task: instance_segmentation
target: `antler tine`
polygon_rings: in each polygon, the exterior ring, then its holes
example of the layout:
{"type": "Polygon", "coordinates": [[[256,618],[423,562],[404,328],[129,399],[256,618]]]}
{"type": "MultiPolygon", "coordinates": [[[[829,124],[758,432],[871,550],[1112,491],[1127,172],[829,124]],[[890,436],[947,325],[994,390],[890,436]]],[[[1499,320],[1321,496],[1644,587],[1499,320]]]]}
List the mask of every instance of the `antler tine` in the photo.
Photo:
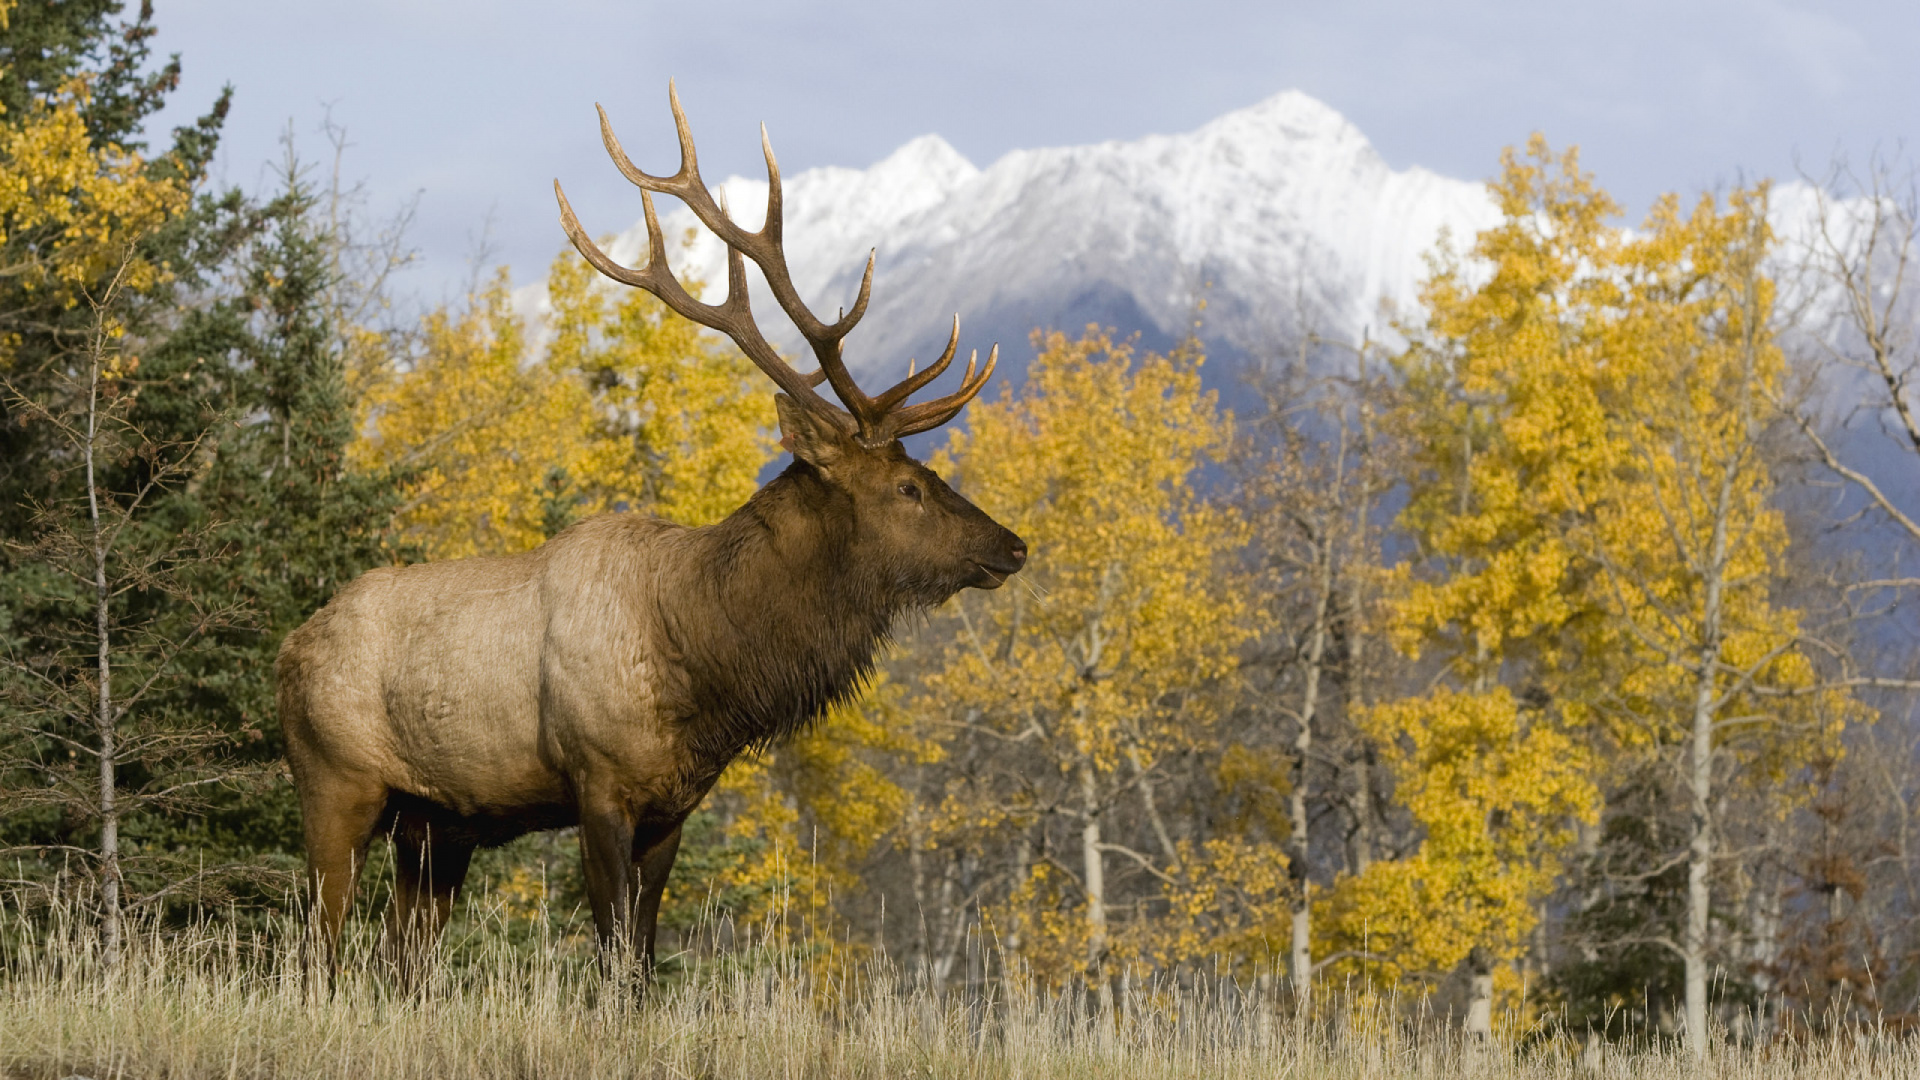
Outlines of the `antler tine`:
{"type": "Polygon", "coordinates": [[[913,394],[931,382],[947,368],[957,351],[959,332],[959,316],[955,314],[949,339],[942,353],[935,363],[917,374],[911,371],[906,379],[874,398],[874,404],[884,411],[889,412],[899,407],[913,394]]]}
{"type": "Polygon", "coordinates": [[[650,174],[638,168],[626,154],[613,130],[604,108],[597,104],[603,142],[611,158],[623,176],[644,192],[652,191],[673,196],[685,204],[702,224],[717,235],[728,247],[742,250],[759,265],[764,257],[763,245],[752,243],[758,236],[739,227],[714,198],[700,177],[695,144],[674,84],[670,79],[669,94],[681,156],[680,168],[672,175],[665,177],[650,174]]]}
{"type": "MultiPolygon", "coordinates": [[[[684,151],[680,168],[670,177],[658,177],[640,170],[628,156],[613,129],[604,107],[596,102],[603,144],[617,168],[631,183],[645,191],[658,191],[680,197],[689,171],[689,164],[684,151]]],[[[692,165],[693,175],[697,176],[697,158],[692,165]]]]}
{"type": "Polygon", "coordinates": [[[845,337],[863,317],[870,298],[874,253],[870,251],[868,265],[851,311],[843,310],[832,324],[825,323],[812,313],[800,299],[787,271],[783,245],[784,204],[782,175],[764,122],[761,126],[762,147],[769,187],[765,221],[757,234],[742,234],[753,239],[751,254],[761,268],[781,305],[811,342],[820,339],[836,341],[845,337]]]}
{"type": "Polygon", "coordinates": [[[852,314],[843,312],[832,325],[823,323],[803,304],[792,282],[783,247],[783,184],[778,163],[764,124],[760,130],[769,186],[765,220],[759,233],[742,238],[742,247],[748,248],[778,302],[813,348],[821,371],[848,410],[857,418],[862,438],[874,437],[883,414],[857,385],[845,366],[841,351],[841,342],[863,315],[869,298],[874,257],[872,252],[852,314]]]}
{"type": "Polygon", "coordinates": [[[586,236],[556,180],[563,225],[577,250],[599,271],[614,280],[649,291],[686,319],[726,333],[759,368],[797,401],[829,417],[869,446],[923,431],[951,420],[984,386],[997,364],[998,346],[993,346],[984,370],[976,371],[977,352],[972,355],[960,389],[936,400],[907,406],[907,399],[937,378],[950,364],[958,349],[958,317],[940,359],[923,371],[910,371],[908,377],[875,399],[857,386],[843,359],[843,340],[869,309],[877,252],[870,251],[854,303],[829,324],[822,321],[799,299],[784,252],[783,187],[779,166],[764,124],[761,131],[768,181],[766,219],[758,231],[743,230],[730,216],[723,190],[718,201],[700,177],[694,140],[674,82],[669,82],[669,98],[681,154],[680,167],[669,177],[651,175],[635,166],[620,144],[604,109],[597,107],[604,145],[619,171],[642,192],[648,235],[648,264],[637,270],[618,265],[586,236]],[[722,304],[710,305],[692,298],[667,264],[664,240],[651,199],[653,191],[678,198],[728,249],[728,296],[722,304]],[[758,267],[779,304],[814,351],[819,368],[803,374],[792,368],[764,338],[752,318],[745,266],[749,259],[758,267]],[[813,389],[828,381],[845,408],[833,405],[813,389]]]}
{"type": "Polygon", "coordinates": [[[669,104],[674,118],[681,156],[681,166],[675,177],[682,177],[705,190],[704,185],[699,183],[696,151],[689,124],[677,93],[676,80],[669,78],[669,104]]]}
{"type": "Polygon", "coordinates": [[[763,153],[768,176],[769,190],[765,219],[760,234],[776,246],[781,245],[783,234],[783,193],[780,172],[771,144],[767,128],[763,121],[760,129],[763,153]]]}
{"type": "Polygon", "coordinates": [[[653,293],[677,312],[692,319],[689,310],[706,307],[684,292],[676,278],[664,283],[655,281],[652,244],[654,221],[650,198],[643,193],[643,203],[649,218],[650,255],[647,265],[637,270],[624,267],[615,262],[588,237],[573,210],[557,178],[554,184],[564,230],[575,247],[587,261],[603,274],[626,285],[642,288],[653,293]]]}
{"type": "Polygon", "coordinates": [[[850,311],[843,313],[832,329],[836,329],[839,335],[843,336],[848,332],[863,318],[869,303],[877,249],[870,249],[868,261],[853,305],[850,311]]]}
{"type": "Polygon", "coordinates": [[[941,398],[900,409],[890,414],[887,419],[891,437],[900,438],[932,429],[948,422],[985,387],[997,365],[998,347],[997,342],[992,348],[985,367],[976,374],[977,349],[970,355],[968,367],[960,388],[953,393],[941,398]]]}
{"type": "Polygon", "coordinates": [[[706,304],[692,297],[671,271],[666,258],[664,237],[649,190],[642,189],[643,210],[648,234],[648,260],[639,270],[620,266],[587,236],[556,178],[555,187],[563,228],[576,249],[602,274],[625,285],[646,290],[684,318],[727,334],[750,360],[792,397],[847,426],[855,419],[849,413],[820,397],[812,388],[819,383],[818,373],[802,374],[790,367],[763,337],[752,318],[744,268],[739,250],[729,247],[728,296],[721,305],[706,304]]]}
{"type": "Polygon", "coordinates": [[[604,144],[622,174],[643,191],[658,191],[678,198],[733,252],[742,253],[758,266],[778,302],[812,348],[824,374],[865,435],[875,430],[879,415],[845,369],[838,345],[864,313],[870,293],[872,257],[853,310],[830,325],[824,323],[801,301],[791,279],[783,251],[783,193],[779,168],[763,124],[762,143],[768,169],[769,192],[766,218],[760,230],[751,233],[737,224],[700,179],[693,136],[674,83],[670,80],[669,96],[682,158],[679,170],[671,177],[654,176],[634,166],[620,145],[603,108],[599,110],[604,144]]]}

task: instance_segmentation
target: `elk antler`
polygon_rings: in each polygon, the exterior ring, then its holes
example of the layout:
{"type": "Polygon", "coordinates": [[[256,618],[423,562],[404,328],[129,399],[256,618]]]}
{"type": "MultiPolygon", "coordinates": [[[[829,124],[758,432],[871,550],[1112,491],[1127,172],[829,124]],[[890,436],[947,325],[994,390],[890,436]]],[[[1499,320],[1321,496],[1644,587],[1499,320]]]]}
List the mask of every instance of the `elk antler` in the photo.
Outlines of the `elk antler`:
{"type": "Polygon", "coordinates": [[[842,341],[866,313],[875,265],[871,251],[853,307],[827,325],[803,304],[792,282],[783,249],[782,187],[779,170],[763,124],[761,140],[770,184],[765,223],[757,233],[745,230],[731,219],[723,202],[717,204],[699,175],[694,142],[672,81],[668,90],[681,151],[680,169],[667,178],[650,175],[634,166],[621,147],[603,110],[598,107],[603,141],[616,166],[641,192],[648,237],[648,259],[637,271],[615,263],[584,233],[557,179],[555,185],[563,226],[576,249],[601,273],[624,284],[647,290],[683,317],[725,334],[792,399],[831,419],[867,445],[878,445],[946,423],[985,386],[997,363],[997,343],[991,351],[984,369],[977,371],[977,352],[971,355],[961,387],[951,395],[908,406],[905,400],[944,371],[957,350],[959,327],[956,314],[948,343],[937,361],[874,398],[860,390],[843,362],[842,341]],[[724,302],[715,306],[693,299],[667,266],[664,239],[651,198],[655,191],[681,200],[728,248],[728,293],[724,302]],[[777,301],[814,351],[820,369],[803,375],[788,365],[757,328],[750,309],[743,255],[758,265],[777,301]],[[824,380],[830,382],[844,409],[825,400],[812,389],[824,380]]]}

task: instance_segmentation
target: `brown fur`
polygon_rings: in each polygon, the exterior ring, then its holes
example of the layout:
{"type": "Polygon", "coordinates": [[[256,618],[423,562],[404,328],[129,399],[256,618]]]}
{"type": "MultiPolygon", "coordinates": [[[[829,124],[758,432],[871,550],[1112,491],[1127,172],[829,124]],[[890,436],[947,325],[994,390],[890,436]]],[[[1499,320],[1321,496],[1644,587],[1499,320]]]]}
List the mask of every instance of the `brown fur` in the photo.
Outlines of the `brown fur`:
{"type": "Polygon", "coordinates": [[[790,735],[857,690],[871,670],[874,651],[902,614],[937,604],[962,587],[995,587],[1023,564],[1024,545],[892,443],[873,449],[783,399],[780,414],[796,462],[724,522],[690,529],[637,515],[596,516],[524,554],[371,570],[286,639],[277,664],[280,713],[303,812],[316,911],[329,950],[337,938],[370,837],[386,830],[396,842],[398,890],[388,923],[391,940],[431,939],[447,917],[473,850],[532,831],[579,824],[590,903],[604,945],[626,935],[650,963],[655,915],[684,821],[740,750],[790,735]]]}

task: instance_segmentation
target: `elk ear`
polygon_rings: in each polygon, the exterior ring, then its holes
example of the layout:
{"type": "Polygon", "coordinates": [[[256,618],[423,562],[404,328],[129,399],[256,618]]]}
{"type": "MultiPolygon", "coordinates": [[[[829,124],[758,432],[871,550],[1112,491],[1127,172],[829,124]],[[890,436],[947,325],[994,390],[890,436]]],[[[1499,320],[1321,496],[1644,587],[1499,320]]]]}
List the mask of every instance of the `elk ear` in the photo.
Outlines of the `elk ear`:
{"type": "Polygon", "coordinates": [[[795,456],[829,475],[843,462],[851,448],[851,442],[847,434],[831,421],[802,406],[788,395],[783,393],[774,395],[781,434],[781,445],[795,456]]]}

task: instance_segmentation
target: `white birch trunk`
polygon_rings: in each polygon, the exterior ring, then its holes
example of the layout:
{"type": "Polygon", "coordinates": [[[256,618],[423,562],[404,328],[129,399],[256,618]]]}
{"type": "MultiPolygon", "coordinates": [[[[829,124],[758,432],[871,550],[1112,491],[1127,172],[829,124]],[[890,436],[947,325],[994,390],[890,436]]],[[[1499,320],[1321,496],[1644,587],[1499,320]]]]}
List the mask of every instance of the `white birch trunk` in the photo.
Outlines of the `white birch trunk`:
{"type": "MultiPolygon", "coordinates": [[[[1714,683],[1710,667],[1699,672],[1691,726],[1688,768],[1691,809],[1688,859],[1687,916],[1683,942],[1685,993],[1685,1023],[1688,1045],[1695,1058],[1705,1057],[1708,975],[1706,954],[1710,906],[1710,877],[1712,854],[1712,706],[1714,683]]],[[[1718,587],[1709,585],[1709,597],[1717,601],[1718,587]]]]}
{"type": "Polygon", "coordinates": [[[85,475],[89,520],[89,539],[92,550],[96,640],[97,690],[95,717],[99,768],[98,785],[98,811],[100,815],[100,866],[102,913],[101,931],[103,964],[111,972],[119,967],[122,951],[121,900],[118,837],[115,718],[111,682],[110,596],[107,578],[107,546],[101,515],[94,456],[99,436],[100,390],[105,329],[96,327],[92,349],[85,449],[85,475]]]}
{"type": "Polygon", "coordinates": [[[1102,1021],[1108,1021],[1113,1015],[1113,994],[1104,964],[1108,948],[1108,928],[1104,882],[1104,861],[1097,781],[1091,761],[1084,757],[1079,764],[1079,777],[1084,813],[1082,833],[1083,872],[1087,907],[1086,918],[1087,940],[1086,966],[1087,976],[1095,995],[1102,1021]]]}
{"type": "Polygon", "coordinates": [[[929,919],[925,859],[922,846],[923,835],[918,810],[918,797],[907,805],[907,847],[910,883],[915,902],[919,961],[922,976],[927,982],[929,990],[938,996],[943,988],[936,981],[934,969],[934,947],[929,919]]]}
{"type": "Polygon", "coordinates": [[[1710,548],[1703,576],[1704,593],[1688,748],[1687,777],[1690,799],[1687,906],[1682,946],[1685,988],[1685,1024],[1688,1047],[1696,1059],[1704,1059],[1707,1049],[1708,936],[1711,896],[1710,879],[1713,850],[1713,732],[1716,707],[1716,674],[1721,644],[1725,579],[1734,469],[1728,468],[1720,483],[1710,548]]]}
{"type": "Polygon", "coordinates": [[[1488,1041],[1493,1037],[1492,1017],[1493,982],[1491,962],[1484,948],[1476,947],[1470,952],[1467,964],[1469,979],[1469,996],[1464,1031],[1470,1037],[1488,1041]]]}
{"type": "Polygon", "coordinates": [[[1311,940],[1310,881],[1308,871],[1309,837],[1308,797],[1309,793],[1308,768],[1313,739],[1313,722],[1317,709],[1333,585],[1330,537],[1322,536],[1316,550],[1314,612],[1308,645],[1298,729],[1294,744],[1295,758],[1292,788],[1290,796],[1292,878],[1296,886],[1293,897],[1289,967],[1297,1007],[1305,1009],[1311,1000],[1311,940]]]}

